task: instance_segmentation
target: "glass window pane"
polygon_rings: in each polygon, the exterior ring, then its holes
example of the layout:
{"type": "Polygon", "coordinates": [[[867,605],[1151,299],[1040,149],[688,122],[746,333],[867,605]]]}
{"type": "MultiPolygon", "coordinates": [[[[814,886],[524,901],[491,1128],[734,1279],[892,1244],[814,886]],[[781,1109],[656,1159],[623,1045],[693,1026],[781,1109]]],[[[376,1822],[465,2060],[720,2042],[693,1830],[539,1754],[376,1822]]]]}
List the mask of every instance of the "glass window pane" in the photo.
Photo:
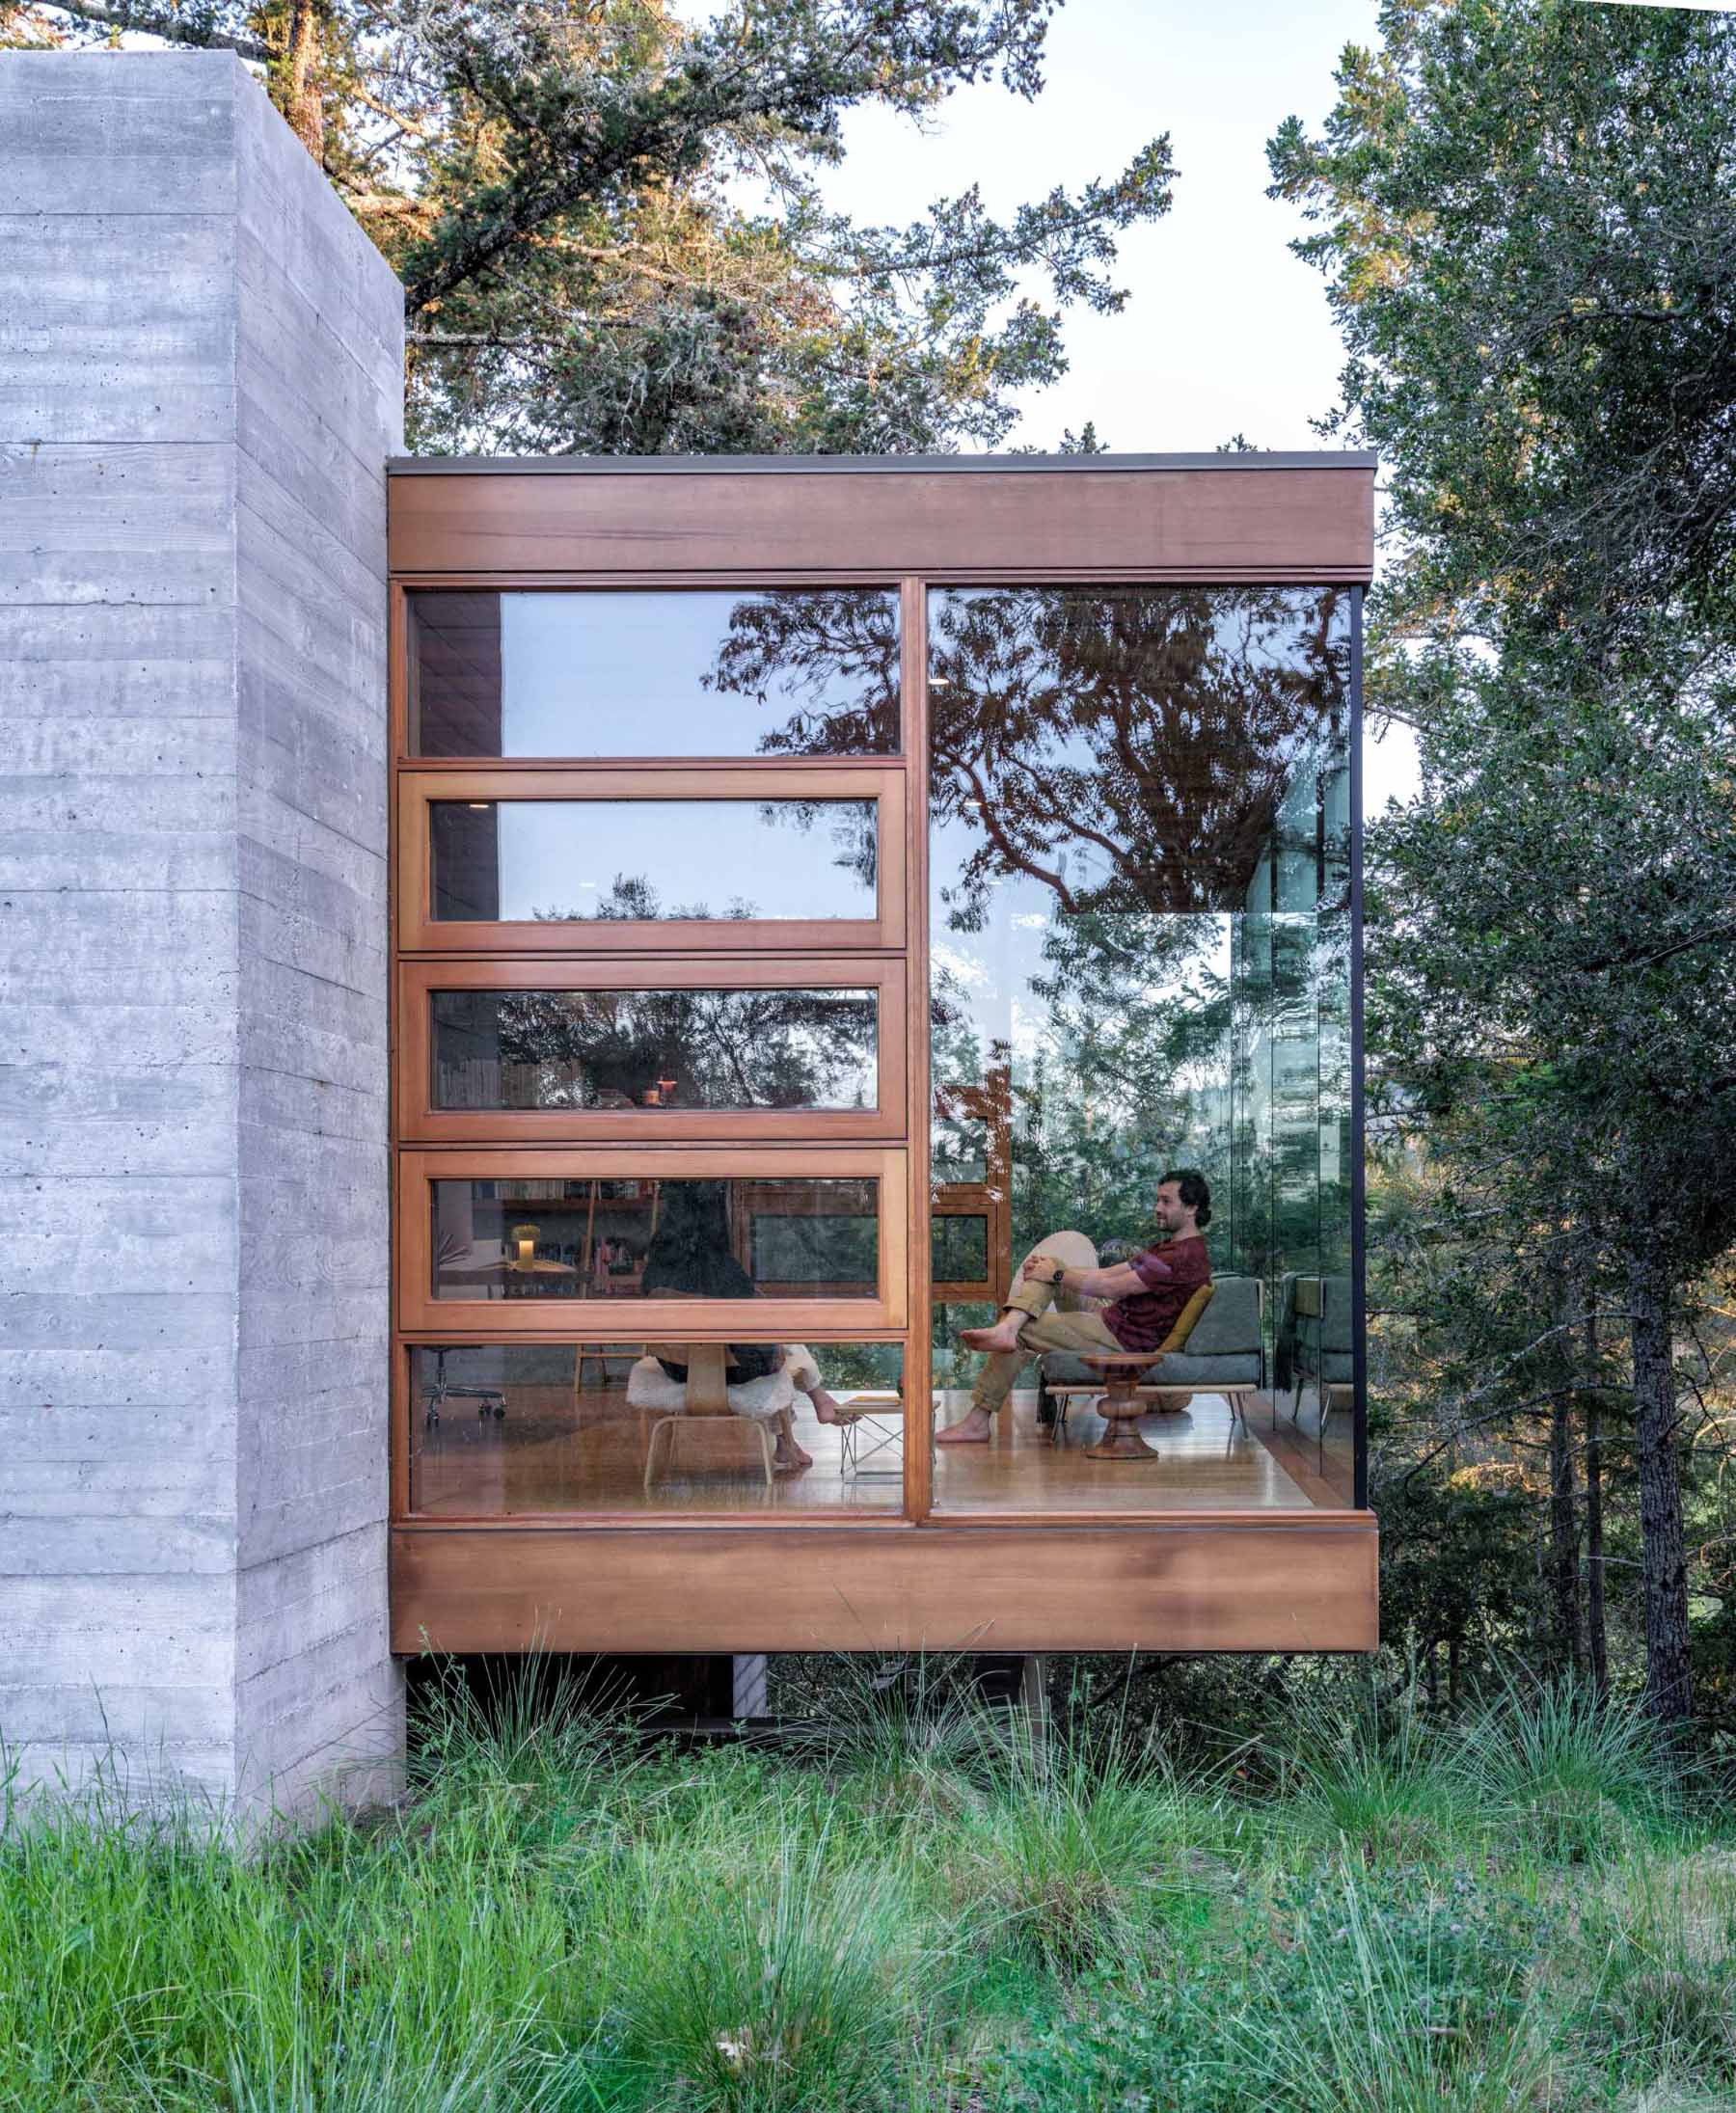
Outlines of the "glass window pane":
{"type": "Polygon", "coordinates": [[[874,1178],[466,1178],[432,1181],[434,1295],[441,1299],[620,1302],[643,1299],[874,1298],[878,1292],[879,1182],[874,1178]]]}
{"type": "Polygon", "coordinates": [[[411,1504],[420,1514],[451,1517],[571,1511],[670,1512],[767,1510],[895,1513],[902,1507],[903,1359],[900,1342],[778,1343],[762,1346],[757,1378],[724,1368],[724,1415],[709,1417],[688,1413],[689,1346],[573,1341],[553,1344],[428,1346],[410,1350],[411,1504]]]}
{"type": "Polygon", "coordinates": [[[986,1217],[947,1214],[935,1216],[931,1222],[932,1272],[934,1283],[965,1286],[985,1283],[989,1272],[989,1222],[986,1217]]]}
{"type": "Polygon", "coordinates": [[[934,1485],[939,1507],[1046,1510],[1334,1506],[1353,1502],[1349,1369],[1349,858],[1350,592],[1316,588],[1037,587],[950,590],[930,595],[932,985],[936,1189],[980,1165],[1005,1170],[1011,1227],[983,1272],[955,1271],[949,1248],[963,1220],[936,1212],[933,1221],[937,1282],[1013,1281],[1032,1251],[1081,1268],[1157,1256],[1132,1304],[1047,1317],[1054,1341],[1041,1368],[1026,1346],[990,1365],[959,1337],[993,1315],[942,1301],[934,1329],[941,1424],[964,1424],[973,1401],[999,1418],[995,1444],[941,1444],[934,1485]],[[1193,1335],[1148,1376],[1171,1388],[1138,1421],[1146,1454],[1124,1464],[1089,1455],[1107,1433],[1098,1374],[1070,1359],[1081,1348],[1156,1345],[1184,1303],[1163,1270],[1191,1267],[1158,1183],[1173,1169],[1197,1172],[1210,1193],[1203,1254],[1215,1288],[1193,1335]],[[1311,1300],[1336,1315],[1330,1327],[1308,1316],[1311,1300]]]}
{"type": "Polygon", "coordinates": [[[877,904],[877,806],[873,800],[779,799],[759,800],[551,800],[433,801],[430,806],[432,897],[436,921],[537,922],[808,919],[873,920],[877,904]]]}
{"type": "Polygon", "coordinates": [[[438,990],[431,992],[433,1107],[453,1110],[601,1110],[625,1108],[808,1110],[870,1110],[878,1105],[878,993],[871,989],[568,989],[512,990],[438,990]]]}
{"type": "Polygon", "coordinates": [[[412,596],[412,753],[423,756],[578,758],[863,755],[895,753],[899,745],[899,608],[892,589],[850,587],[820,590],[423,592],[412,596]]]}

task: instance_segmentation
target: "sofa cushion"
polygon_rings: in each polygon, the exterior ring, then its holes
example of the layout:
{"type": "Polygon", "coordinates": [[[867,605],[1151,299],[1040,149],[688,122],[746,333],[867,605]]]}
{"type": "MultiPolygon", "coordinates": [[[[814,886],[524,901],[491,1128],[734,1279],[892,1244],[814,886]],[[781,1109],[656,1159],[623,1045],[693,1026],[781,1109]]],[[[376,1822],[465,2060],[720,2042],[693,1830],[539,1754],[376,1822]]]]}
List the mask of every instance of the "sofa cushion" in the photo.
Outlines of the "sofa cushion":
{"type": "MultiPolygon", "coordinates": [[[[1207,1392],[1216,1387],[1258,1387],[1261,1381],[1259,1351],[1203,1356],[1185,1350],[1168,1354],[1139,1377],[1141,1386],[1192,1386],[1207,1392]]],[[[1042,1360],[1044,1378],[1049,1386],[1089,1386],[1100,1389],[1106,1384],[1101,1374],[1094,1372],[1071,1352],[1047,1352],[1042,1360]]]]}
{"type": "Polygon", "coordinates": [[[1182,1353],[1191,1356],[1258,1354],[1260,1340],[1260,1284],[1257,1278],[1242,1276],[1218,1276],[1213,1279],[1215,1295],[1187,1339],[1182,1353]]]}
{"type": "Polygon", "coordinates": [[[1139,1384],[1150,1386],[1194,1386],[1208,1391],[1213,1387],[1258,1387],[1261,1383],[1261,1362],[1258,1350],[1240,1353],[1199,1356],[1188,1350],[1169,1355],[1141,1377],[1139,1384]]]}

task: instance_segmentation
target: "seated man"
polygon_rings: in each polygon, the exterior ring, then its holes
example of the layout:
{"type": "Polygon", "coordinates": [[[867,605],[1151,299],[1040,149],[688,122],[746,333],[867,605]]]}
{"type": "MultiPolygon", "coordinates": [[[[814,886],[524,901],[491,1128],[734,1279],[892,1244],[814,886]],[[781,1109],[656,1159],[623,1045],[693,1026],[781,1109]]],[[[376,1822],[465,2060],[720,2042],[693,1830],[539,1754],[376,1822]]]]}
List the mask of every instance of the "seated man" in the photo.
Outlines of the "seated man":
{"type": "Polygon", "coordinates": [[[1164,1242],[1126,1262],[1099,1269],[1093,1244],[1079,1233],[1046,1235],[1023,1263],[1020,1282],[993,1327],[960,1331],[966,1346],[987,1353],[966,1416],[937,1434],[937,1444],[952,1445],[987,1442],[996,1414],[1030,1355],[1051,1349],[1078,1352],[1154,1351],[1164,1342],[1190,1296],[1212,1277],[1203,1231],[1211,1218],[1208,1183],[1197,1170],[1166,1172],[1156,1192],[1154,1215],[1164,1242]]]}

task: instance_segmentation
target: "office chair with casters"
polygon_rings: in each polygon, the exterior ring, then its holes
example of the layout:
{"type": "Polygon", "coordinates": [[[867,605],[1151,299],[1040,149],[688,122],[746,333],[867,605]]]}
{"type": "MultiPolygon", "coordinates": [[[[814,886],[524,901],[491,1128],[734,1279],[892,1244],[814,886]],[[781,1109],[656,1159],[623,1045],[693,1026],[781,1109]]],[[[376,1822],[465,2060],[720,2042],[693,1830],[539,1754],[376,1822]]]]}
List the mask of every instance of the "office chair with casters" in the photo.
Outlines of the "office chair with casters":
{"type": "Polygon", "coordinates": [[[504,1421],[507,1413],[504,1392],[497,1387],[470,1384],[448,1378],[447,1369],[448,1348],[440,1347],[434,1351],[436,1367],[435,1377],[425,1405],[424,1425],[429,1430],[439,1427],[441,1421],[440,1409],[443,1404],[454,1398],[475,1399],[478,1402],[477,1419],[486,1420],[491,1416],[497,1421],[504,1421]]]}

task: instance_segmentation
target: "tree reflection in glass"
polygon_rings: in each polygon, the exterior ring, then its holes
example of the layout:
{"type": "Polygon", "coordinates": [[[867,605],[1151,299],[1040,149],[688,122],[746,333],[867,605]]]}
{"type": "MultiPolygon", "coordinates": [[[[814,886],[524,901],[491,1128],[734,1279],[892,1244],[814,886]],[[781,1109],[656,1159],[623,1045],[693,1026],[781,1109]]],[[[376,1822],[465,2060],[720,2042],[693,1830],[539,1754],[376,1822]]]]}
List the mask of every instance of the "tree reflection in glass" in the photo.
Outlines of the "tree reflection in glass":
{"type": "Polygon", "coordinates": [[[647,1107],[720,1109],[863,1109],[877,1106],[877,999],[871,989],[629,989],[448,990],[432,992],[434,1105],[441,1108],[586,1109],[647,1107]]]}
{"type": "Polygon", "coordinates": [[[432,800],[428,808],[433,913],[438,922],[610,922],[873,919],[877,909],[879,808],[873,799],[779,798],[693,800],[561,799],[432,800]],[[651,845],[652,871],[642,870],[651,845]]]}

